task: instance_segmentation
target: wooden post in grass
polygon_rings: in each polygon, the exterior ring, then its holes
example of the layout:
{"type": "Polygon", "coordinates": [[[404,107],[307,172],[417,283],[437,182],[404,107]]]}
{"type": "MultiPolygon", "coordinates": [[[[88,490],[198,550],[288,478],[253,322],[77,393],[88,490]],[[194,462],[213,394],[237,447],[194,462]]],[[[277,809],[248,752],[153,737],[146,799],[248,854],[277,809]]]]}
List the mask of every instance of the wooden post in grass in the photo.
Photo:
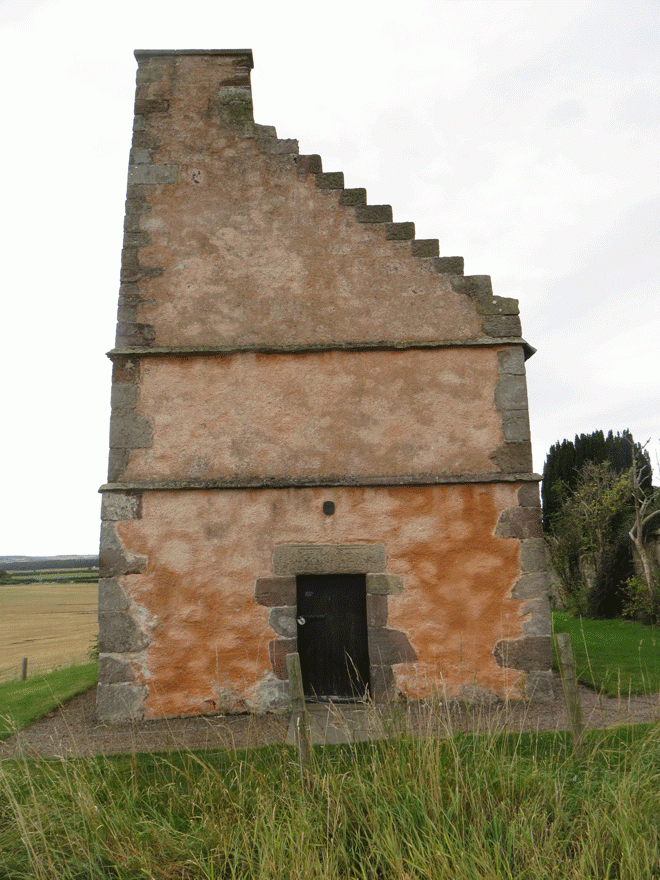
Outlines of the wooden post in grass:
{"type": "Polygon", "coordinates": [[[555,638],[558,662],[569,720],[569,725],[573,741],[574,752],[581,747],[584,731],[575,662],[569,633],[556,633],[555,638]]]}
{"type": "Polygon", "coordinates": [[[27,672],[28,660],[27,656],[22,658],[21,673],[21,680],[24,681],[27,679],[27,672]]]}
{"type": "Polygon", "coordinates": [[[299,654],[295,652],[286,655],[286,662],[291,692],[292,708],[292,721],[294,726],[296,743],[298,747],[299,763],[303,781],[310,764],[311,752],[311,743],[309,719],[305,705],[301,668],[299,654]]]}

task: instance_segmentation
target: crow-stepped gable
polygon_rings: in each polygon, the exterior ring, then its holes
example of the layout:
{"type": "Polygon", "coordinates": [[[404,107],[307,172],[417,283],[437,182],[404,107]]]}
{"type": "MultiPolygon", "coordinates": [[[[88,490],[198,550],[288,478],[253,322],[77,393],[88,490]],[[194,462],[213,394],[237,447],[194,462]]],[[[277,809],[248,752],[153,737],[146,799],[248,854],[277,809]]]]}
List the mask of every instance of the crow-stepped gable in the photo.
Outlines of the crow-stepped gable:
{"type": "Polygon", "coordinates": [[[522,339],[517,300],[494,296],[488,276],[464,276],[462,257],[441,257],[437,240],[415,239],[414,222],[395,222],[390,205],[369,205],[365,189],[345,187],[342,172],[324,172],[318,155],[299,155],[298,143],[254,122],[250,84],[251,51],[138,51],[134,131],[130,160],[113,378],[109,470],[102,506],[98,712],[106,720],[281,708],[290,700],[285,655],[298,649],[308,699],[374,699],[491,693],[507,699],[545,694],[550,687],[550,620],[538,490],[532,467],[524,360],[534,350],[522,339]]]}

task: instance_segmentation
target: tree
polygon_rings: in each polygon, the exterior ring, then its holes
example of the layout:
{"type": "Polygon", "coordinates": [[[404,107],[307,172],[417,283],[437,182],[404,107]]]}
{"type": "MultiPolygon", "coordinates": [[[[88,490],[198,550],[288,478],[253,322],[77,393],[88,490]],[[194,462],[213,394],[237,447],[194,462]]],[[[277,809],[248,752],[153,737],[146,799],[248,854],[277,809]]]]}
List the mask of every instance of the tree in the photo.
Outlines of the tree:
{"type": "Polygon", "coordinates": [[[544,525],[554,565],[560,581],[564,603],[575,612],[596,617],[612,617],[622,613],[647,621],[660,621],[660,574],[651,549],[650,537],[655,523],[660,524],[660,488],[653,488],[651,463],[645,446],[635,442],[628,430],[616,435],[611,430],[606,437],[602,431],[576,436],[575,442],[565,440],[552,446],[547,458],[543,481],[544,525]],[[632,551],[634,546],[644,575],[635,574],[632,551]]]}
{"type": "Polygon", "coordinates": [[[561,585],[562,603],[576,613],[594,617],[612,617],[621,613],[623,602],[622,586],[632,574],[632,562],[627,535],[627,528],[630,511],[629,474],[616,472],[607,461],[600,462],[586,461],[578,471],[571,489],[561,482],[556,485],[559,508],[552,518],[548,538],[551,557],[561,585]]]}
{"type": "MultiPolygon", "coordinates": [[[[637,455],[634,463],[629,472],[630,493],[633,501],[634,516],[629,532],[629,536],[638,554],[643,570],[649,610],[656,622],[660,624],[660,579],[658,575],[657,565],[651,554],[649,546],[649,534],[653,523],[660,522],[660,487],[649,487],[650,464],[647,455],[637,455]]],[[[640,449],[643,453],[648,442],[640,449]]]]}
{"type": "Polygon", "coordinates": [[[541,493],[542,497],[544,532],[551,533],[551,523],[563,504],[561,493],[573,490],[577,483],[579,474],[584,464],[588,462],[596,463],[609,462],[610,467],[617,475],[628,471],[641,455],[648,465],[648,470],[643,473],[642,484],[645,488],[650,489],[652,472],[649,457],[644,448],[635,442],[630,431],[627,429],[615,435],[611,429],[606,437],[601,429],[588,434],[576,435],[574,441],[565,440],[555,443],[549,450],[544,467],[541,493]]]}

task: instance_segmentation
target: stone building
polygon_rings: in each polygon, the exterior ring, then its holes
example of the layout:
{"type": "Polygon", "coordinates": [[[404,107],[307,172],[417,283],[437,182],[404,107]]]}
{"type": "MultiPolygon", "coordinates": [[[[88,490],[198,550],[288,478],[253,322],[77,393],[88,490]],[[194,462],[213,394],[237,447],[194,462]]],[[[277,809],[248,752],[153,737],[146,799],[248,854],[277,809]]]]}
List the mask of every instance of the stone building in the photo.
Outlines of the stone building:
{"type": "Polygon", "coordinates": [[[532,471],[524,360],[534,350],[522,339],[517,301],[493,296],[489,276],[464,276],[462,257],[440,257],[437,240],[416,240],[413,222],[394,222],[390,205],[369,205],[365,189],[346,189],[341,172],[323,172],[319,155],[299,155],[297,141],[278,139],[274,127],[254,124],[250,85],[251,51],[139,51],[134,131],[129,170],[116,344],[114,349],[109,474],[103,493],[101,542],[99,716],[110,720],[285,707],[289,697],[285,656],[298,647],[308,696],[350,699],[368,692],[377,702],[401,695],[493,693],[503,698],[521,698],[550,688],[551,640],[537,476],[532,471]]]}

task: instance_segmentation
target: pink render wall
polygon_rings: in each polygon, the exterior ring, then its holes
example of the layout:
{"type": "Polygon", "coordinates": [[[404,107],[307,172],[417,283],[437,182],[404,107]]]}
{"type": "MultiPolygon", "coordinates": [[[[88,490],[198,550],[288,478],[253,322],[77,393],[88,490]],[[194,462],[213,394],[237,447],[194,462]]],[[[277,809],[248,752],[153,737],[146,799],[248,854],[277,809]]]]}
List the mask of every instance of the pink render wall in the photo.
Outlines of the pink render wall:
{"type": "Polygon", "coordinates": [[[501,416],[492,404],[499,375],[496,349],[416,350],[401,351],[333,352],[267,356],[251,354],[189,359],[147,358],[142,360],[138,410],[153,421],[153,445],[133,451],[125,475],[128,479],[248,477],[258,475],[293,478],[333,474],[351,476],[438,473],[487,473],[496,470],[488,455],[502,442],[501,416]]]}

